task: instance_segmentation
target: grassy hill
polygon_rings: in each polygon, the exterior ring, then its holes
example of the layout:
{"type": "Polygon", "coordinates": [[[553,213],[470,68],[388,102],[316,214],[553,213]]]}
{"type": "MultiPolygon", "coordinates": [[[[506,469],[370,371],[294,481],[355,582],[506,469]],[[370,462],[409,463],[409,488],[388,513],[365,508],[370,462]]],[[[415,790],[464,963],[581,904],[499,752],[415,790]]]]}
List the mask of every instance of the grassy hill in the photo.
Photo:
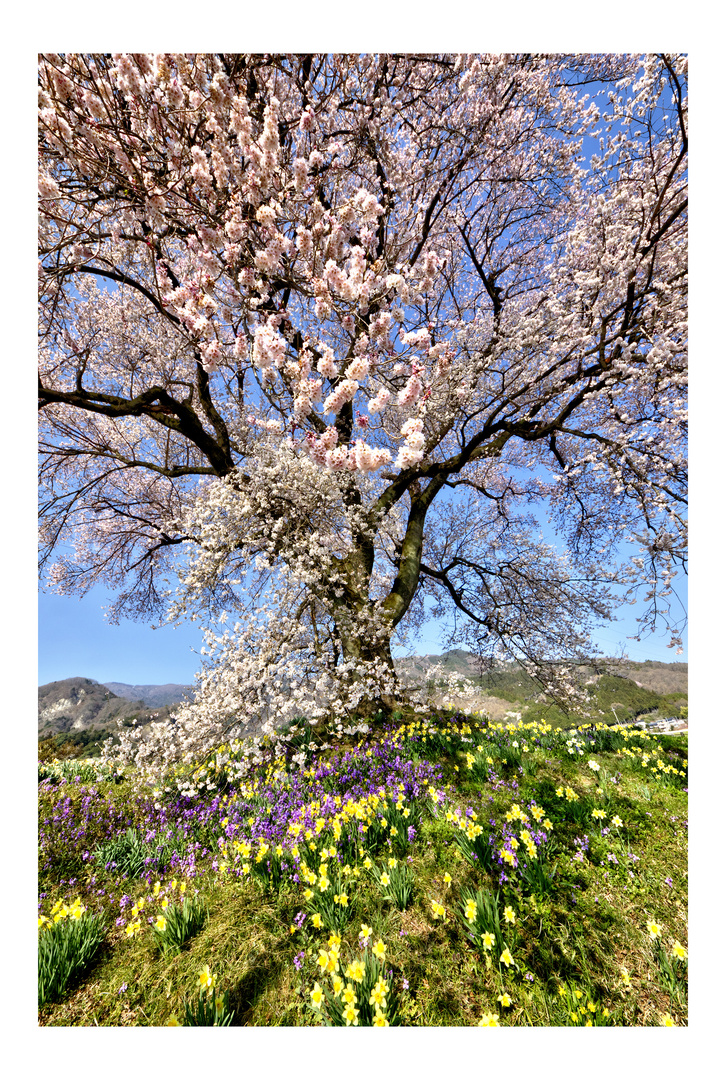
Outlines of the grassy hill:
{"type": "Polygon", "coordinates": [[[109,737],[116,737],[118,719],[127,724],[137,723],[143,725],[169,714],[169,707],[150,709],[140,700],[130,700],[116,695],[105,686],[91,679],[79,676],[46,684],[38,688],[38,724],[39,756],[43,760],[59,756],[98,755],[103,741],[109,737]]]}
{"type": "Polygon", "coordinates": [[[458,714],[438,714],[389,726],[323,750],[310,743],[310,728],[291,731],[287,759],[270,757],[236,780],[241,744],[229,746],[179,779],[192,786],[182,795],[174,779],[152,791],[135,780],[49,770],[39,788],[39,978],[42,991],[41,1025],[350,1026],[642,1026],[687,1024],[687,736],[663,737],[617,726],[559,730],[542,723],[490,724],[458,714]],[[58,946],[66,940],[74,964],[59,971],[58,946]],[[291,753],[305,752],[304,764],[295,768],[291,753]]]}
{"type": "MultiPolygon", "coordinates": [[[[422,657],[400,658],[396,663],[402,675],[412,681],[421,681],[427,668],[434,664],[440,665],[444,677],[459,676],[473,683],[479,694],[467,697],[468,707],[485,713],[494,719],[502,719],[507,711],[519,711],[525,720],[547,719],[550,723],[569,726],[590,719],[582,713],[565,714],[542,701],[540,686],[517,664],[500,664],[483,671],[474,655],[461,650],[452,650],[445,654],[422,657]]],[[[588,685],[588,711],[597,719],[612,723],[614,708],[616,720],[625,721],[647,713],[662,717],[676,715],[688,702],[687,686],[688,665],[684,663],[667,664],[649,661],[638,664],[625,664],[615,661],[604,663],[605,672],[589,668],[581,668],[581,673],[588,685]]],[[[446,697],[443,678],[439,680],[442,690],[442,704],[446,697]]]]}

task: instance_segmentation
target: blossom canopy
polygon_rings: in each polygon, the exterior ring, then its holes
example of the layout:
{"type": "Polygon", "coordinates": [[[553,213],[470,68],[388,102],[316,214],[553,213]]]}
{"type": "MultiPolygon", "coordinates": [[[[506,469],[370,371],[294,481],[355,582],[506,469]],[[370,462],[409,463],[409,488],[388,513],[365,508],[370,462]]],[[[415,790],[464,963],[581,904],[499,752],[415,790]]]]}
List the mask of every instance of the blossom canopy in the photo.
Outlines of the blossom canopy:
{"type": "Polygon", "coordinates": [[[670,609],[671,582],[685,560],[687,272],[687,63],[682,55],[45,54],[39,64],[41,564],[52,587],[82,593],[101,581],[119,593],[111,617],[207,618],[212,662],[201,676],[196,701],[145,743],[171,760],[256,720],[390,707],[399,688],[389,647],[428,617],[454,616],[452,640],[482,655],[526,661],[548,690],[566,668],[592,655],[588,628],[608,617],[614,597],[645,595],[644,629],[665,621],[678,645],[680,625],[670,609]],[[559,538],[557,546],[541,537],[540,510],[559,538]]]}

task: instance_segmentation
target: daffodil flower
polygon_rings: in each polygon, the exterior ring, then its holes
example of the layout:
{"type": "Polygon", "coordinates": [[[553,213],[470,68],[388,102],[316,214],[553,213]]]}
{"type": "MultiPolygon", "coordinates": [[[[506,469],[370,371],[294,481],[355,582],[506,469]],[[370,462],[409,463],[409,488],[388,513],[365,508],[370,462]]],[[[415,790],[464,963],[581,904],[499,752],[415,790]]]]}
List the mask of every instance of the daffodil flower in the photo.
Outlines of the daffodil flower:
{"type": "Polygon", "coordinates": [[[511,966],[515,962],[508,948],[505,948],[503,952],[500,957],[500,963],[504,963],[507,967],[511,966]]]}
{"type": "Polygon", "coordinates": [[[353,1002],[348,1002],[343,1012],[343,1017],[346,1023],[346,1026],[358,1026],[358,1020],[359,1010],[355,1009],[353,1002]]]}
{"type": "Polygon", "coordinates": [[[499,1025],[497,1014],[491,1013],[485,1013],[477,1026],[483,1026],[498,1027],[499,1025]]]}

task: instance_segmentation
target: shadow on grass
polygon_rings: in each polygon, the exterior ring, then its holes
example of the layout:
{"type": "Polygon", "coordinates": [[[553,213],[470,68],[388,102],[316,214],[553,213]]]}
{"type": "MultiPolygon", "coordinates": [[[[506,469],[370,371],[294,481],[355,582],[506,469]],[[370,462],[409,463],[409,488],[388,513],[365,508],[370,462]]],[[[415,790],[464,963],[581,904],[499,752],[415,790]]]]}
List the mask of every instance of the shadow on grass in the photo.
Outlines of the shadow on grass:
{"type": "Polygon", "coordinates": [[[235,1011],[232,1026],[259,1026],[259,1018],[255,1018],[255,1010],[258,1002],[270,985],[274,983],[285,966],[283,960],[268,959],[257,963],[249,969],[229,994],[229,1007],[235,1011]]]}

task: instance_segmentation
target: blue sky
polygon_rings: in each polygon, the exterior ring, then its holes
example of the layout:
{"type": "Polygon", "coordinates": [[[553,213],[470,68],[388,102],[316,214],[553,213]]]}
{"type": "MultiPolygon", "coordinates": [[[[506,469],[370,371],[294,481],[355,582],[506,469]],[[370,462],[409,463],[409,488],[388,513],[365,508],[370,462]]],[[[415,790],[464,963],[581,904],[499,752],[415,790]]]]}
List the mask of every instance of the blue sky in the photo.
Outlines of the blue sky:
{"type": "MultiPolygon", "coordinates": [[[[125,620],[118,625],[111,625],[104,617],[103,608],[110,596],[102,587],[96,587],[83,598],[59,596],[51,593],[41,593],[39,597],[38,620],[38,685],[76,676],[92,678],[100,682],[115,681],[137,684],[191,683],[201,666],[199,651],[204,642],[198,624],[189,623],[178,628],[169,625],[153,630],[149,625],[125,620]]],[[[682,656],[666,648],[669,635],[653,636],[640,642],[627,642],[627,636],[635,632],[634,607],[620,609],[621,620],[606,626],[595,636],[597,644],[608,655],[615,654],[622,643],[632,660],[688,661],[687,638],[682,656]]],[[[441,627],[429,621],[415,651],[422,654],[440,652],[441,627]]],[[[685,604],[687,592],[682,585],[677,591],[685,604]]]]}

